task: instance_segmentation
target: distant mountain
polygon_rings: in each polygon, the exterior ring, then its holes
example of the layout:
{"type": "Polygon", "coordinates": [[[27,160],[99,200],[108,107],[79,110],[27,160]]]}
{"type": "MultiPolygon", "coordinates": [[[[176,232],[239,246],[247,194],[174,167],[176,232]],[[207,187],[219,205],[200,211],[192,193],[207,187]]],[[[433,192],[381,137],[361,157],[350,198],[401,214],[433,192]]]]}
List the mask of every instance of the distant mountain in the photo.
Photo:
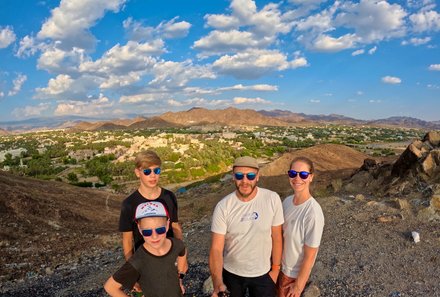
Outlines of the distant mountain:
{"type": "Polygon", "coordinates": [[[126,128],[131,129],[135,129],[156,128],[162,128],[177,127],[181,126],[181,125],[165,120],[160,117],[150,117],[152,118],[148,118],[141,120],[143,121],[138,121],[127,126],[126,128]]]}
{"type": "Polygon", "coordinates": [[[60,116],[58,117],[52,117],[48,118],[44,117],[40,118],[32,118],[18,121],[0,122],[0,127],[9,131],[15,130],[19,130],[26,131],[34,129],[41,129],[45,128],[52,129],[57,128],[67,122],[73,124],[80,121],[95,121],[99,120],[95,118],[76,116],[60,116]]]}
{"type": "Polygon", "coordinates": [[[255,126],[286,126],[289,124],[282,120],[264,115],[254,110],[248,109],[239,109],[230,107],[222,110],[210,110],[203,108],[193,108],[187,111],[177,112],[168,112],[163,114],[159,117],[166,121],[184,126],[193,126],[205,124],[218,124],[232,126],[248,125],[255,126]]]}
{"type": "Polygon", "coordinates": [[[367,122],[368,125],[384,125],[405,127],[410,128],[433,129],[440,129],[440,121],[434,122],[430,122],[410,117],[400,117],[396,116],[394,117],[390,117],[386,119],[381,119],[367,122]]]}
{"type": "Polygon", "coordinates": [[[290,111],[284,110],[274,110],[270,111],[260,110],[259,113],[266,116],[275,117],[290,123],[305,123],[310,122],[327,123],[350,124],[360,124],[365,123],[365,121],[359,120],[341,115],[334,114],[326,115],[309,115],[302,113],[294,113],[290,111]]]}

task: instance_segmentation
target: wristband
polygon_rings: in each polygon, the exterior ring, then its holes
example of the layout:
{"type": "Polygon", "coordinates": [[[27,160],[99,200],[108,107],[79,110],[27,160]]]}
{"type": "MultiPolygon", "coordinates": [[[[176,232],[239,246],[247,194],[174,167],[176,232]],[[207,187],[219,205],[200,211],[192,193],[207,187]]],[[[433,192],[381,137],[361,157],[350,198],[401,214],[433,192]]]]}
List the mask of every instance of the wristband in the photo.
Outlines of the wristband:
{"type": "Polygon", "coordinates": [[[271,269],[272,271],[276,270],[280,270],[281,266],[282,265],[278,265],[272,264],[271,269]]]}

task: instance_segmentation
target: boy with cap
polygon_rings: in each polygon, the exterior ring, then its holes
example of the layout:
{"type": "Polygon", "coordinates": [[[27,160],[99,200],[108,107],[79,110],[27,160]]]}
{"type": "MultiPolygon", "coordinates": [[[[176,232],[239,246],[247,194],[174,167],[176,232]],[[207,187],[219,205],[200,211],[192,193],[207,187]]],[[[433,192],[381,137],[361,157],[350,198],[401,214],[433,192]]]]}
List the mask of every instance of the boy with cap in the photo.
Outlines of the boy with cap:
{"type": "Polygon", "coordinates": [[[181,240],[174,238],[167,238],[166,233],[170,227],[170,223],[167,211],[162,202],[146,202],[139,205],[136,210],[135,217],[139,231],[142,235],[144,239],[144,243],[124,265],[111,277],[105,283],[104,288],[110,296],[128,296],[122,289],[132,289],[135,283],[139,283],[144,295],[150,297],[181,297],[184,292],[184,288],[182,282],[183,277],[188,267],[185,246],[181,240]],[[175,264],[177,258],[177,268],[175,264]]]}
{"type": "Polygon", "coordinates": [[[223,296],[222,292],[229,291],[232,297],[240,297],[245,296],[247,290],[250,297],[276,297],[276,282],[280,269],[282,249],[282,225],[284,221],[281,199],[277,193],[256,186],[259,179],[259,166],[256,159],[246,156],[235,159],[233,167],[233,179],[237,190],[222,199],[215,208],[212,219],[212,240],[209,259],[209,263],[214,289],[213,297],[223,296]]]}

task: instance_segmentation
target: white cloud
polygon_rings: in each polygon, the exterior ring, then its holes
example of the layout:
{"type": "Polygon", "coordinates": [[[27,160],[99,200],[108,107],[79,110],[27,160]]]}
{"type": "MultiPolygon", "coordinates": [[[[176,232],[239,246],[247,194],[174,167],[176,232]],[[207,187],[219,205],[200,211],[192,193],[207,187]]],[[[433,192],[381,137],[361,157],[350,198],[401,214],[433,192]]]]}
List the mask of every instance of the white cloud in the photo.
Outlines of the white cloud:
{"type": "Polygon", "coordinates": [[[239,31],[234,29],[229,31],[212,31],[205,37],[203,37],[195,42],[193,46],[194,49],[203,51],[203,55],[229,53],[243,50],[249,48],[251,48],[267,46],[270,42],[269,42],[263,38],[261,39],[256,38],[251,32],[243,31],[239,31]]]}
{"type": "Polygon", "coordinates": [[[377,50],[377,46],[375,46],[371,48],[368,52],[368,54],[373,55],[377,50]]]}
{"type": "Polygon", "coordinates": [[[419,38],[414,38],[416,37],[412,38],[410,38],[407,42],[406,40],[401,43],[402,45],[406,45],[411,44],[415,46],[417,46],[425,44],[431,41],[431,37],[419,38]]]}
{"type": "Polygon", "coordinates": [[[358,91],[355,93],[359,96],[365,95],[364,94],[364,92],[362,91],[358,91]]]}
{"type": "Polygon", "coordinates": [[[95,61],[87,61],[81,64],[79,68],[81,72],[105,77],[112,75],[126,75],[134,71],[144,71],[152,68],[156,61],[151,55],[158,55],[164,52],[163,45],[163,41],[158,39],[151,42],[141,43],[130,41],[124,46],[117,44],[109,50],[99,59],[95,61]]]}
{"type": "Polygon", "coordinates": [[[0,26],[0,49],[8,47],[11,44],[16,40],[16,36],[14,32],[12,27],[7,26],[7,27],[2,29],[0,26]]]}
{"type": "Polygon", "coordinates": [[[371,99],[373,100],[369,100],[369,103],[373,103],[371,104],[376,103],[380,103],[383,101],[379,100],[375,100],[371,99]]]}
{"type": "Polygon", "coordinates": [[[347,34],[342,36],[338,38],[334,38],[325,34],[318,36],[314,42],[311,49],[318,51],[325,52],[335,52],[347,49],[354,48],[359,40],[359,38],[354,34],[347,34]]]}
{"type": "Polygon", "coordinates": [[[383,82],[387,84],[399,84],[401,83],[401,79],[397,77],[387,76],[383,77],[382,78],[382,82],[383,82]]]}
{"type": "Polygon", "coordinates": [[[252,51],[242,52],[232,56],[227,55],[223,56],[214,62],[213,66],[219,73],[233,76],[237,78],[254,79],[273,71],[277,71],[307,66],[307,61],[305,58],[297,56],[294,60],[288,61],[285,55],[276,50],[254,50],[252,51]]]}
{"type": "Polygon", "coordinates": [[[440,30],[440,14],[435,11],[431,10],[433,11],[423,11],[419,13],[411,15],[409,18],[412,24],[412,27],[415,32],[438,31],[440,30]]]}
{"type": "Polygon", "coordinates": [[[271,102],[264,99],[258,97],[256,98],[237,97],[236,97],[235,96],[233,100],[234,104],[250,104],[248,103],[255,104],[271,104],[271,102]]]}
{"type": "Polygon", "coordinates": [[[233,0],[230,5],[231,11],[231,15],[226,15],[222,14],[216,15],[205,15],[205,20],[208,26],[214,27],[216,30],[212,31],[207,35],[194,42],[193,48],[203,52],[198,57],[205,57],[211,55],[240,52],[246,49],[255,48],[264,48],[274,43],[277,39],[278,35],[289,33],[292,28],[293,23],[283,16],[277,4],[270,3],[266,5],[258,11],[255,2],[251,0],[233,0]],[[240,30],[241,26],[244,29],[240,30]]]}
{"type": "Polygon", "coordinates": [[[27,76],[22,74],[19,74],[16,79],[13,80],[13,88],[8,92],[8,96],[13,96],[20,92],[22,86],[27,79],[27,76]]]}
{"type": "Polygon", "coordinates": [[[37,33],[38,38],[43,39],[47,38],[61,42],[60,47],[64,49],[68,49],[72,47],[90,49],[94,47],[96,41],[94,36],[89,32],[89,28],[95,25],[96,21],[102,18],[107,11],[118,12],[121,7],[125,2],[125,0],[72,0],[68,1],[61,1],[60,6],[51,11],[51,15],[42,26],[41,30],[37,33]]]}
{"type": "Polygon", "coordinates": [[[49,103],[40,103],[39,105],[35,106],[26,106],[22,108],[16,108],[12,111],[12,115],[20,119],[33,116],[41,116],[43,112],[49,109],[50,105],[49,103]]]}
{"type": "Polygon", "coordinates": [[[391,4],[385,1],[381,1],[361,0],[359,3],[347,2],[341,5],[342,12],[337,15],[334,22],[335,26],[343,26],[347,28],[353,28],[362,43],[369,43],[395,37],[402,37],[405,33],[405,18],[407,14],[403,8],[397,4],[391,4]]]}
{"type": "Polygon", "coordinates": [[[357,50],[351,53],[353,54],[350,55],[354,56],[361,55],[365,53],[365,50],[364,49],[361,49],[357,50]]]}
{"type": "Polygon", "coordinates": [[[90,92],[95,92],[100,83],[97,78],[92,76],[84,75],[76,79],[74,79],[68,75],[61,74],[54,78],[50,79],[46,88],[37,88],[36,93],[34,97],[40,99],[58,99],[67,100],[82,101],[87,100],[90,92]]]}
{"type": "Polygon", "coordinates": [[[58,104],[54,112],[55,115],[69,115],[74,114],[86,116],[93,116],[106,114],[113,113],[112,107],[114,106],[114,102],[111,101],[106,97],[102,94],[100,94],[99,98],[92,100],[83,102],[77,101],[72,101],[62,102],[58,104]]]}
{"type": "Polygon", "coordinates": [[[320,103],[320,100],[318,99],[310,99],[309,102],[312,103],[320,103]]]}
{"type": "Polygon", "coordinates": [[[165,97],[170,97],[166,94],[162,93],[144,93],[142,94],[131,95],[127,95],[121,96],[121,97],[119,101],[121,103],[131,103],[129,104],[139,103],[152,102],[162,100],[167,98],[165,97]]]}
{"type": "Polygon", "coordinates": [[[83,49],[75,48],[69,51],[65,51],[52,47],[54,48],[47,49],[43,52],[38,60],[37,68],[46,70],[50,73],[59,74],[66,74],[73,75],[78,73],[78,68],[81,63],[85,60],[85,53],[83,49]]]}
{"type": "Polygon", "coordinates": [[[34,55],[38,50],[42,50],[45,46],[45,45],[41,43],[39,44],[36,43],[35,38],[34,38],[27,35],[21,40],[20,39],[19,47],[15,55],[20,58],[29,57],[34,55]]]}
{"type": "Polygon", "coordinates": [[[244,91],[248,90],[261,91],[277,91],[278,89],[278,87],[273,85],[263,84],[251,85],[245,86],[241,84],[239,84],[229,87],[218,88],[217,90],[220,91],[244,91]]]}
{"type": "Polygon", "coordinates": [[[156,63],[153,68],[152,71],[154,78],[153,80],[149,82],[149,86],[157,86],[173,88],[179,87],[180,88],[185,86],[190,80],[195,79],[199,79],[203,78],[208,79],[213,79],[216,77],[215,75],[208,66],[199,66],[193,65],[192,60],[186,60],[182,62],[163,61],[156,63]]]}
{"type": "Polygon", "coordinates": [[[159,25],[157,29],[161,32],[164,38],[181,38],[187,36],[190,28],[191,28],[191,24],[185,21],[177,22],[175,21],[179,18],[177,17],[167,22],[163,22],[159,25]]]}
{"type": "Polygon", "coordinates": [[[428,69],[432,71],[440,71],[440,64],[431,64],[428,69]]]}
{"type": "Polygon", "coordinates": [[[232,16],[224,15],[211,15],[207,14],[209,15],[205,15],[204,19],[205,19],[207,26],[209,26],[218,29],[228,30],[232,29],[237,28],[239,27],[240,23],[238,19],[232,16]]]}
{"type": "Polygon", "coordinates": [[[204,98],[190,98],[192,99],[187,99],[182,101],[178,101],[173,99],[171,99],[167,101],[168,105],[176,107],[189,106],[197,106],[201,107],[206,106],[216,106],[225,105],[229,103],[229,101],[225,100],[208,100],[204,98]]]}
{"type": "Polygon", "coordinates": [[[191,24],[185,21],[177,22],[178,17],[176,17],[167,22],[163,21],[156,27],[147,26],[143,26],[142,23],[134,20],[131,17],[123,21],[123,26],[127,33],[130,39],[133,41],[145,42],[154,39],[160,39],[164,38],[166,39],[181,38],[187,36],[191,27],[191,24]]]}

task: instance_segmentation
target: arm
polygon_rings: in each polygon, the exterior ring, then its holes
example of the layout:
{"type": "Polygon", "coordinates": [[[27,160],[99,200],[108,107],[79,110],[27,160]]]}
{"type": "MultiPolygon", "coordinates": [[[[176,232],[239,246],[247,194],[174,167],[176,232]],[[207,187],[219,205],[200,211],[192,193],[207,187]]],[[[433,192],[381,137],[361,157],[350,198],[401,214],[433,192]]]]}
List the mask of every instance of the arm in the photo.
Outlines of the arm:
{"type": "MultiPolygon", "coordinates": [[[[184,274],[186,273],[188,269],[187,255],[186,251],[184,256],[179,256],[177,259],[177,270],[179,273],[180,274],[184,274]]],[[[185,293],[185,289],[183,284],[183,280],[179,278],[179,283],[183,294],[185,293]]]]}
{"type": "Polygon", "coordinates": [[[171,225],[174,235],[174,237],[178,239],[183,240],[183,233],[182,228],[179,223],[180,222],[172,222],[171,225]]]}
{"type": "Polygon", "coordinates": [[[271,270],[269,274],[274,282],[276,283],[280,269],[282,253],[283,238],[282,235],[282,225],[278,225],[280,226],[272,226],[272,263],[271,270]]]}
{"type": "Polygon", "coordinates": [[[131,231],[127,231],[129,232],[122,232],[122,243],[125,260],[128,260],[133,254],[134,247],[133,244],[133,232],[131,231]]]}
{"type": "Polygon", "coordinates": [[[225,239],[224,235],[212,232],[212,239],[210,252],[209,259],[209,266],[213,284],[214,292],[212,296],[217,296],[218,291],[225,291],[226,287],[223,282],[222,276],[223,264],[223,254],[225,239]]]}
{"type": "Polygon", "coordinates": [[[309,277],[314,264],[317,253],[319,248],[313,248],[306,245],[304,245],[304,256],[298,276],[296,281],[291,292],[293,293],[292,297],[300,297],[301,294],[304,289],[304,288],[309,277]]]}
{"type": "Polygon", "coordinates": [[[126,295],[122,289],[122,285],[119,283],[115,281],[113,277],[110,277],[106,282],[104,285],[104,288],[105,290],[110,296],[115,297],[128,297],[128,295],[126,295]]]}

